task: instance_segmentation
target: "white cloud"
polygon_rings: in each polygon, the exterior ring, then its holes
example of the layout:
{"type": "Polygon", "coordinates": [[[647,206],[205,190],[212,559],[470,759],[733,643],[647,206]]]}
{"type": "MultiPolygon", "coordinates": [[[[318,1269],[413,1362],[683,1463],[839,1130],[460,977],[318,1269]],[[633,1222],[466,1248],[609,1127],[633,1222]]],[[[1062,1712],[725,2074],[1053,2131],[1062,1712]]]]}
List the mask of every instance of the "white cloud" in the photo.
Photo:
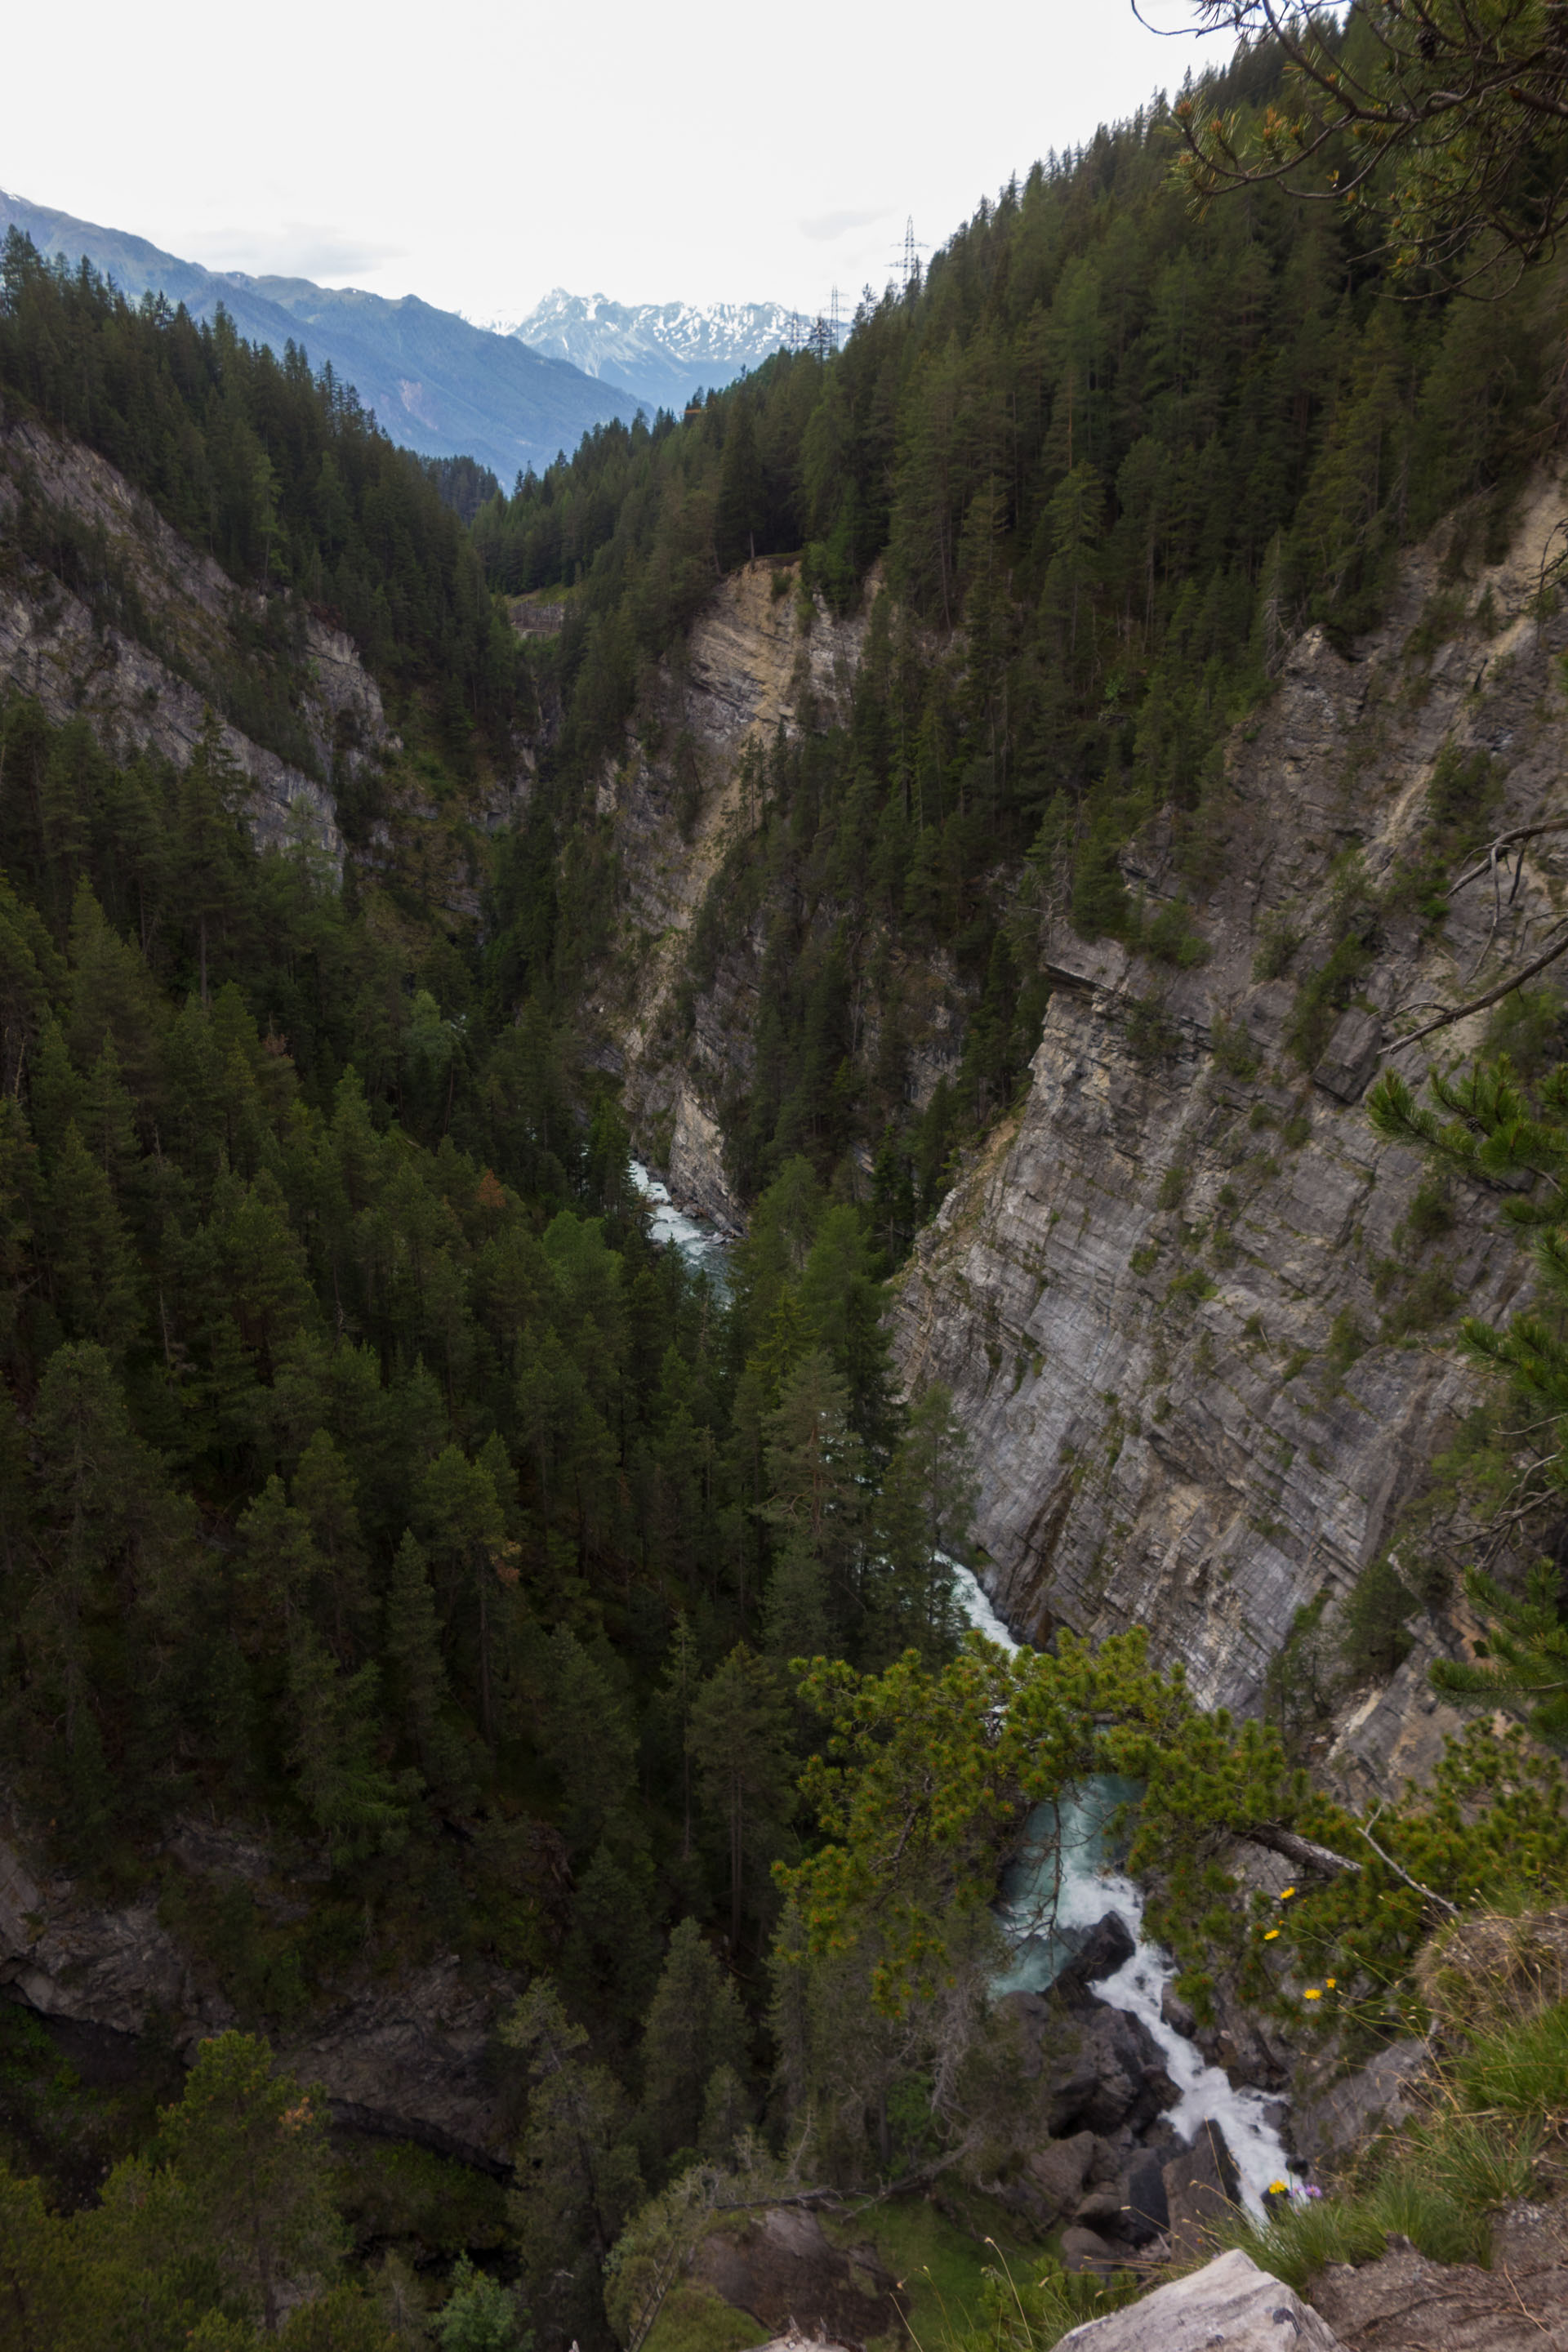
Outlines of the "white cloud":
{"type": "MultiPolygon", "coordinates": [[[[601,0],[590,17],[551,0],[447,0],[436,35],[426,0],[383,0],[371,23],[357,0],[271,0],[261,36],[254,12],[190,0],[72,0],[68,44],[54,10],[16,9],[6,18],[6,87],[28,99],[6,108],[3,181],[18,194],[215,264],[352,281],[484,317],[523,314],[554,284],[630,301],[773,299],[812,313],[839,287],[883,283],[907,214],[934,246],[1036,156],[1076,143],[1214,53],[1147,30],[1125,0],[996,0],[983,20],[955,17],[946,0],[906,0],[894,26],[880,0],[795,0],[786,41],[767,12],[735,10],[731,0],[685,0],[678,20],[641,0],[601,0]]],[[[1151,0],[1165,20],[1191,21],[1192,0],[1151,0]]]]}
{"type": "Polygon", "coordinates": [[[845,209],[830,212],[800,220],[797,224],[800,234],[808,240],[816,242],[837,241],[851,231],[861,229],[889,216],[885,211],[845,209]]]}
{"type": "Polygon", "coordinates": [[[194,227],[187,233],[184,256],[216,270],[237,270],[247,274],[300,277],[324,283],[342,283],[373,276],[387,263],[404,258],[407,248],[401,244],[374,242],[331,225],[289,221],[271,227],[194,227]]]}

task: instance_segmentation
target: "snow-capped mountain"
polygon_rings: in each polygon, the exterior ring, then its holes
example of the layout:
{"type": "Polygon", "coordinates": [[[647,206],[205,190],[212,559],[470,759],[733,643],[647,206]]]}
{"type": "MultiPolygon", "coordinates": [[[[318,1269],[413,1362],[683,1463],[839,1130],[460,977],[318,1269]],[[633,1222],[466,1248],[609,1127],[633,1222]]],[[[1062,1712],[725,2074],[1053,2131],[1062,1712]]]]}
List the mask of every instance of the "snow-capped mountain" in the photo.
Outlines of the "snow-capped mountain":
{"type": "Polygon", "coordinates": [[[775,303],[658,304],[625,305],[599,294],[577,297],[557,287],[524,319],[494,320],[494,326],[549,357],[560,359],[616,388],[631,391],[656,407],[682,408],[696,389],[721,387],[772,355],[787,338],[791,313],[775,303]]]}

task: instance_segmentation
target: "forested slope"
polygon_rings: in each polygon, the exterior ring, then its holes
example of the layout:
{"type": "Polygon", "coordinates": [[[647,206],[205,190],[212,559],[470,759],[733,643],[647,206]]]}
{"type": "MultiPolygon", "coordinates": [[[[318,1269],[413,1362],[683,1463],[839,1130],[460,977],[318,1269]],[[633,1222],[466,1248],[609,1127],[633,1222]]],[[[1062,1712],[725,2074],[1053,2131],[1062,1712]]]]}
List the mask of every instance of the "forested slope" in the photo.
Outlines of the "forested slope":
{"type": "MultiPolygon", "coordinates": [[[[593,854],[609,882],[618,838],[600,782],[626,757],[662,776],[667,807],[721,781],[710,753],[685,740],[679,640],[724,571],[773,556],[830,614],[872,600],[851,712],[826,729],[806,725],[759,755],[748,820],[689,934],[686,1019],[710,996],[750,1032],[749,1068],[703,1082],[742,1192],[803,1149],[824,1177],[860,1191],[885,1144],[879,1213],[902,1241],[941,1196],[952,1147],[1006,1106],[1033,1051],[1043,999],[1041,915],[1062,912],[1080,935],[1139,941],[1176,970],[1203,955],[1183,900],[1224,861],[1219,744],[1275,676],[1288,638],[1315,620],[1345,649],[1384,610],[1399,550],[1465,500],[1473,545],[1500,553],[1509,498],[1557,424],[1542,352],[1551,290],[1534,275],[1496,303],[1390,300],[1373,224],[1264,187],[1196,216],[1169,174],[1176,132],[1159,108],[1030,173],[959,232],[907,296],[867,302],[838,356],[783,355],[683,425],[596,433],[575,456],[477,517],[476,539],[497,586],[566,597],[552,666],[563,719],[531,839],[574,872],[593,854]],[[1152,811],[1167,813],[1174,876],[1147,898],[1119,854],[1152,811]],[[963,1039],[938,1091],[922,969],[941,976],[963,1039]]],[[[605,926],[553,925],[536,884],[498,902],[529,985],[574,999],[605,926]]],[[[1278,57],[1261,47],[1208,91],[1248,118],[1278,94],[1278,57]]]]}
{"type": "MultiPolygon", "coordinates": [[[[1153,1215],[1129,1267],[1149,1400],[1100,1385],[1054,1439],[1088,1589],[1130,1528],[1113,1479],[1151,1457],[1189,1468],[1164,1423],[1174,1358],[1199,1403],[1216,1372],[1207,1322],[1353,997],[1396,932],[1412,976],[1447,918],[1437,903],[1503,803],[1487,747],[1456,731],[1484,707],[1554,741],[1555,614],[1506,549],[1558,423],[1545,352],[1554,287],[1541,273],[1482,308],[1386,300],[1362,216],[1275,193],[1195,215],[1173,185],[1164,109],[1104,133],[984,206],[902,298],[867,303],[846,350],[783,357],[680,421],[603,430],[468,530],[351,394],[6,246],[0,343],[7,451],[82,448],[222,573],[236,598],[216,638],[180,640],[18,458],[5,584],[31,612],[77,597],[104,645],[135,643],[213,708],[179,751],[20,690],[0,710],[0,1755],[19,1855],[4,1858],[8,2270],[34,2347],[100,2341],[106,2312],[148,2346],[448,2344],[740,2352],[728,2211],[903,2190],[885,2243],[911,2274],[940,2253],[978,2294],[983,2240],[1039,2260],[1021,2346],[1093,2303],[1048,2266],[1044,2238],[1162,2130],[1157,2053],[1094,2037],[1091,2010],[994,1999],[1002,1951],[990,1908],[1033,1808],[1110,1771],[1142,1793],[1135,1863],[1158,1873],[1194,2029],[1235,2051],[1268,2019],[1266,2080],[1282,2080],[1327,1989],[1347,2021],[1342,2057],[1425,2031],[1434,2005],[1411,1974],[1436,1912],[1558,1899],[1562,1774],[1484,1727],[1362,1853],[1360,1823],[1303,1770],[1324,1720],[1293,1703],[1330,1675],[1309,1549],[1259,1613],[1289,1643],[1264,1722],[1199,1707],[1142,1633],[1038,1658],[958,1654],[952,1559],[965,1555],[977,1469],[948,1389],[899,1377],[955,1334],[964,1417],[986,1432],[989,1477],[1047,1368],[1030,1354],[1044,1234],[1006,1263],[1019,1195],[1069,1158],[1039,1105],[1022,1163],[1005,1159],[1042,1023],[1114,1031],[1086,1118],[1113,1156],[1167,1115],[1153,1215]],[[750,1215],[726,1297],[648,1243],[615,1085],[655,919],[667,922],[653,1059],[684,1071],[750,1215]],[[1270,1064],[1198,997],[1212,965],[1239,1003],[1253,954],[1237,876],[1293,817],[1247,806],[1252,730],[1299,786],[1304,710],[1321,751],[1271,998],[1270,1064]],[[462,2047],[463,2126],[379,2163],[270,2070],[263,2033],[327,2075],[349,2123],[407,2125],[365,2094],[379,2052],[389,2073],[462,2047]],[[257,823],[219,719],[272,741],[333,803],[341,871],[288,828],[257,823]],[[309,625],[342,635],[384,721],[322,736],[309,625]],[[39,2020],[139,2035],[136,2089],[61,2087],[70,2052],[39,2020]],[[979,1143],[890,1360],[887,1281],[979,1143]],[[1516,668],[1485,706],[1440,683],[1448,646],[1508,632],[1516,668]],[[1397,801],[1376,875],[1329,846],[1347,789],[1397,801]],[[1386,722],[1353,741],[1333,696],[1377,650],[1386,722]],[[711,651],[726,627],[773,650],[744,695],[711,651]],[[418,828],[456,809],[463,890],[421,853],[418,828]],[[686,894],[654,869],[696,842],[710,878],[686,894]]],[[[1410,1270],[1485,1188],[1420,1190],[1409,1120],[1380,1216],[1324,1240],[1415,1341],[1454,1303],[1437,1262],[1410,1270]]],[[[1234,1314],[1236,1349],[1278,1446],[1249,1525],[1324,1436],[1286,1428],[1307,1346],[1234,1314]]],[[[856,2321],[889,2321],[891,2290],[852,2236],[821,2257],[856,2321]]],[[[1372,1336],[1333,1325],[1311,1394],[1329,1425],[1372,1336]]],[[[1244,52],[1213,101],[1246,110],[1277,89],[1277,58],[1244,52]]],[[[1401,1648],[1397,1561],[1365,1610],[1380,1672],[1401,1648]]],[[[1505,1477],[1512,1422],[1470,1426],[1478,1482],[1505,1477]]],[[[1489,1238],[1472,1254],[1500,1314],[1515,1276],[1489,1238]]],[[[1508,2180],[1530,2185],[1536,2145],[1510,2144],[1508,2180]]],[[[1526,1008],[1541,1069],[1556,1014],[1526,1008]]]]}

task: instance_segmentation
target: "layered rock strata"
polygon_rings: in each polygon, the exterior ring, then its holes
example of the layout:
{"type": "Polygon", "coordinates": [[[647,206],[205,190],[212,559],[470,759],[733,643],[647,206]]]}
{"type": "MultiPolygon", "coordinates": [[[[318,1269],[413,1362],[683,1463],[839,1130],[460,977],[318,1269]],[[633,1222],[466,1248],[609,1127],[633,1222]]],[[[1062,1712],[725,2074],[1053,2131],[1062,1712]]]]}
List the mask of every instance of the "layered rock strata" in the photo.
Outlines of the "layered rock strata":
{"type": "MultiPolygon", "coordinates": [[[[1538,583],[1568,507],[1556,482],[1538,483],[1508,560],[1453,589],[1436,545],[1412,559],[1387,626],[1348,659],[1312,630],[1290,652],[1274,694],[1231,743],[1207,846],[1224,876],[1191,902],[1207,960],[1179,968],[1079,940],[1059,918],[1042,917],[1043,950],[1055,983],[1026,1102],[960,1182],[922,1239],[896,1305],[896,1350],[907,1386],[945,1381],[975,1446],[988,1591],[1016,1633],[1038,1643],[1060,1625],[1096,1637],[1143,1624],[1161,1661],[1183,1661],[1203,1702],[1252,1706],[1303,1607],[1345,1592],[1385,1545],[1434,1453],[1477,1401],[1475,1376],[1451,1346],[1456,1308],[1497,1318],[1517,1301],[1529,1263],[1497,1225],[1495,1196],[1462,1185],[1413,1222],[1418,1160],[1376,1140],[1361,1105],[1367,1083],[1427,1009],[1463,1002],[1548,939],[1568,887],[1568,724],[1562,617],[1542,618],[1538,583]],[[1563,827],[1528,843],[1513,893],[1473,882],[1444,907],[1415,903],[1398,876],[1422,845],[1439,759],[1470,775],[1489,831],[1562,819],[1563,827]],[[1363,966],[1301,1066],[1291,1044],[1311,1039],[1311,980],[1353,929],[1363,966]]],[[[1359,1789],[1398,1775],[1418,1694],[1353,1726],[1344,1761],[1359,1789]]],[[[1124,862],[1152,911],[1186,894],[1165,824],[1152,825],[1124,862]]],[[[1434,1059],[1475,1050],[1486,1026],[1480,1014],[1432,1040],[1434,1059]]],[[[1415,1743],[1432,1750],[1455,1719],[1441,1708],[1415,1743]]],[[[1427,1056],[1418,1048],[1398,1066],[1419,1078],[1427,1056]]]]}

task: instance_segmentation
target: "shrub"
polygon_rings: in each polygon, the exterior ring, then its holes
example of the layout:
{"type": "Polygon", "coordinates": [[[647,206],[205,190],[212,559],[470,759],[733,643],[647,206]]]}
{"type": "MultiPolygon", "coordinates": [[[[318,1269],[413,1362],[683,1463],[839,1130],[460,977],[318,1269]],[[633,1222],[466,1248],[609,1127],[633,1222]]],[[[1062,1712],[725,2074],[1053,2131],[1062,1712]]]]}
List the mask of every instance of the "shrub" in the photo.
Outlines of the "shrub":
{"type": "Polygon", "coordinates": [[[1370,1564],[1358,1580],[1345,1606],[1340,1652],[1348,1671],[1354,1679],[1386,1679],[1409,1654],[1414,1642],[1405,1624],[1415,1604],[1391,1554],[1385,1554],[1370,1564]]]}
{"type": "Polygon", "coordinates": [[[1545,986],[1533,990],[1514,992],[1499,1005],[1489,1021],[1482,1045],[1482,1056],[1489,1059],[1506,1052],[1517,1076],[1529,1086],[1563,1058],[1565,1003],[1556,989],[1545,986]]]}
{"type": "Polygon", "coordinates": [[[1180,969],[1193,969],[1208,961],[1210,948],[1196,929],[1189,901],[1178,898],[1167,904],[1144,929],[1141,944],[1149,954],[1180,969]]]}
{"type": "Polygon", "coordinates": [[[1163,1173],[1156,1197],[1156,1205],[1160,1210],[1169,1212],[1178,1208],[1186,1192],[1190,1171],[1179,1163],[1173,1163],[1163,1173]]]}
{"type": "Polygon", "coordinates": [[[1253,960],[1252,975],[1256,982],[1262,982],[1283,977],[1303,937],[1303,931],[1279,909],[1266,916],[1258,928],[1259,944],[1253,960]]]}
{"type": "Polygon", "coordinates": [[[1128,1012],[1126,1034],[1130,1050],[1136,1059],[1146,1066],[1159,1060],[1173,1058],[1180,1046],[1180,1028],[1165,1013],[1158,998],[1152,995],[1132,1000],[1128,1012]]]}
{"type": "Polygon", "coordinates": [[[1440,1178],[1427,1178],[1419,1187],[1403,1221],[1405,1234],[1424,1247],[1451,1231],[1456,1221],[1447,1188],[1440,1178]]]}
{"type": "Polygon", "coordinates": [[[1222,1014],[1211,1024],[1210,1049],[1215,1064],[1228,1076],[1243,1082],[1256,1076],[1259,1066],[1258,1055],[1245,1026],[1222,1014]]]}
{"type": "Polygon", "coordinates": [[[1324,1359],[1336,1378],[1342,1377],[1364,1352],[1369,1343],[1352,1309],[1345,1308],[1337,1315],[1331,1326],[1324,1359]]]}
{"type": "Polygon", "coordinates": [[[1414,1277],[1404,1297],[1383,1318],[1382,1335],[1385,1339],[1394,1340],[1428,1328],[1448,1318],[1459,1303],[1460,1295],[1444,1266],[1426,1266],[1414,1277]]]}

